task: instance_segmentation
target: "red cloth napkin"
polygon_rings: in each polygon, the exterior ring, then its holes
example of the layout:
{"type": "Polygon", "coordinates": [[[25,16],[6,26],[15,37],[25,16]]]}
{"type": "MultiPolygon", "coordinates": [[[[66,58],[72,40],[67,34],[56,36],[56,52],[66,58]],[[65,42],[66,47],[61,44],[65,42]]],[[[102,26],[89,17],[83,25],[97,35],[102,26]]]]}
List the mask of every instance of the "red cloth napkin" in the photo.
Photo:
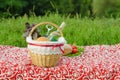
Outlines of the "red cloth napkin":
{"type": "Polygon", "coordinates": [[[0,46],[0,80],[2,79],[5,80],[34,80],[32,79],[41,80],[64,80],[68,79],[77,80],[94,80],[92,79],[101,80],[120,80],[120,44],[115,44],[117,45],[100,45],[88,46],[84,46],[85,51],[84,52],[81,56],[73,57],[67,57],[65,56],[61,57],[61,59],[58,65],[54,67],[46,68],[35,66],[33,65],[29,56],[28,51],[26,48],[15,47],[11,46],[0,46]]]}

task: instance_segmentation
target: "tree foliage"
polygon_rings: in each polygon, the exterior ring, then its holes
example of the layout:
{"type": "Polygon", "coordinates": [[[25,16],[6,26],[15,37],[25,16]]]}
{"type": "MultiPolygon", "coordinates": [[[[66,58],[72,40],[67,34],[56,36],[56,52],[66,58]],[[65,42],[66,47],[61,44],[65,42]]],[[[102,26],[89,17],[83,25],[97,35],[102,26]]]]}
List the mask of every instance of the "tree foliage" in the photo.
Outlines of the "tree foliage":
{"type": "Polygon", "coordinates": [[[112,17],[110,16],[115,17],[120,16],[120,0],[93,0],[93,11],[96,16],[101,16],[99,17],[103,16],[108,17],[112,17]]]}
{"type": "Polygon", "coordinates": [[[14,16],[17,15],[21,15],[25,14],[25,13],[29,15],[30,13],[31,15],[31,12],[35,13],[37,15],[43,15],[48,11],[53,12],[57,12],[61,14],[69,14],[73,15],[77,13],[77,14],[81,14],[83,16],[89,15],[90,10],[89,8],[91,4],[91,1],[93,0],[0,0],[0,9],[3,16],[3,13],[6,13],[13,16],[14,14],[14,16]]]}
{"type": "Polygon", "coordinates": [[[0,0],[0,12],[2,17],[2,15],[5,16],[3,15],[10,16],[15,15],[19,15],[24,11],[22,10],[24,6],[25,7],[28,3],[26,1],[22,0],[23,1],[19,0],[0,0]]]}
{"type": "Polygon", "coordinates": [[[56,12],[60,14],[69,15],[75,16],[76,14],[81,16],[82,17],[87,16],[91,16],[95,15],[96,16],[101,16],[99,17],[103,16],[107,17],[114,16],[112,17],[119,16],[120,12],[120,0],[0,0],[0,16],[7,16],[5,17],[14,16],[21,16],[25,14],[29,15],[33,14],[31,15],[45,15],[47,11],[48,12],[53,12],[57,13],[56,12]]]}

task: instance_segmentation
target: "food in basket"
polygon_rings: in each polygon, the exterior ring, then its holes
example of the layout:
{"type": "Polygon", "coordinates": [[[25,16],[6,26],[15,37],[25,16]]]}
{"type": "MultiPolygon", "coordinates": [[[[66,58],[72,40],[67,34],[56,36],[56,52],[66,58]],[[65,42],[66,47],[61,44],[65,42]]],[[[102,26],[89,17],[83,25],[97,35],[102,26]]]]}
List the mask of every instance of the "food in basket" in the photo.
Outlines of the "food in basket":
{"type": "Polygon", "coordinates": [[[40,37],[36,39],[38,40],[36,41],[51,41],[46,37],[40,37]]]}

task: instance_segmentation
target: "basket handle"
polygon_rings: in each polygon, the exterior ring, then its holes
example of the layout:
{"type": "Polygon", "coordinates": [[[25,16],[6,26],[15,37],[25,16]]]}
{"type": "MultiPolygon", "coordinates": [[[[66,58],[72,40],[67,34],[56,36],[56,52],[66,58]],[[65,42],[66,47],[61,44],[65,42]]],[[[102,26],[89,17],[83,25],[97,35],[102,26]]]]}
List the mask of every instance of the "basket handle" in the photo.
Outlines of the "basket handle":
{"type": "Polygon", "coordinates": [[[29,34],[29,36],[31,36],[35,29],[40,26],[43,25],[50,25],[56,28],[57,28],[57,29],[60,33],[61,37],[63,37],[63,33],[62,32],[59,28],[58,25],[55,24],[51,22],[42,22],[38,24],[33,27],[29,34]]]}

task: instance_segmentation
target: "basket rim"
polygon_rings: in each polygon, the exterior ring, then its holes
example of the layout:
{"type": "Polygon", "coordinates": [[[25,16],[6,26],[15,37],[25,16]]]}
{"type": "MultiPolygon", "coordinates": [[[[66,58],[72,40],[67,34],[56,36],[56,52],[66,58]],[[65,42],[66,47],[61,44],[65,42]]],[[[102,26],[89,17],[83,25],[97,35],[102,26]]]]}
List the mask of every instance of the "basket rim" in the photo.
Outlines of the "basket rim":
{"type": "Polygon", "coordinates": [[[55,41],[51,42],[53,41],[42,41],[32,40],[31,36],[29,36],[29,38],[28,36],[26,40],[29,45],[29,43],[33,44],[37,44],[40,45],[38,44],[43,45],[53,45],[60,44],[64,44],[64,42],[55,41]]]}
{"type": "Polygon", "coordinates": [[[63,46],[65,44],[61,43],[54,44],[50,44],[46,43],[48,44],[42,44],[44,43],[40,44],[36,43],[38,44],[34,43],[28,43],[28,45],[39,46],[44,46],[42,47],[46,46],[44,47],[56,46],[63,46]]]}

